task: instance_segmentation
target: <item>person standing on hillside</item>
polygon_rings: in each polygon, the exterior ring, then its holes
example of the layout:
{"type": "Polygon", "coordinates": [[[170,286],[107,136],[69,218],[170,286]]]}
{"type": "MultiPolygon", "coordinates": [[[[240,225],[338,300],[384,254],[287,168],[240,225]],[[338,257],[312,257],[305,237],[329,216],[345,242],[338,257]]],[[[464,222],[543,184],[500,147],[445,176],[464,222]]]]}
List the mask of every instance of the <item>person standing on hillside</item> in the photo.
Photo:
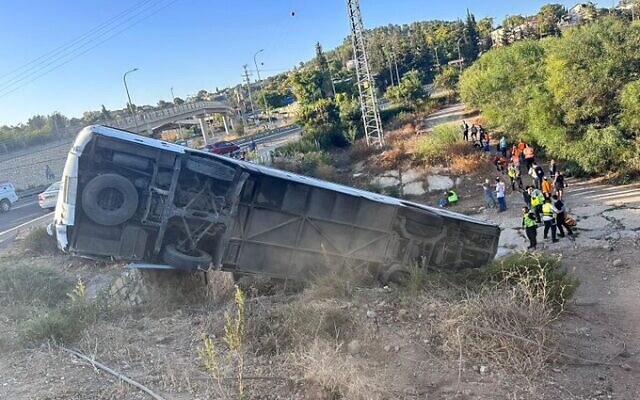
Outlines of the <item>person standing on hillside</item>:
{"type": "Polygon", "coordinates": [[[533,147],[527,144],[526,143],[524,150],[523,149],[524,161],[525,161],[527,170],[531,168],[535,161],[535,153],[533,147]]]}
{"type": "Polygon", "coordinates": [[[571,228],[566,222],[566,207],[564,203],[557,195],[553,195],[552,198],[554,202],[554,207],[556,210],[556,222],[557,228],[559,232],[559,237],[563,238],[565,235],[563,227],[566,228],[568,236],[574,236],[571,228]]]}
{"type": "Polygon", "coordinates": [[[485,207],[488,209],[497,207],[497,203],[494,194],[493,188],[490,183],[490,179],[486,179],[483,185],[482,186],[484,193],[485,203],[485,207]]]}
{"type": "Polygon", "coordinates": [[[548,233],[551,229],[552,242],[555,243],[559,241],[556,236],[557,232],[556,221],[556,209],[551,203],[551,199],[545,199],[542,208],[542,218],[544,225],[544,231],[543,238],[548,240],[548,233]]]}
{"type": "Polygon", "coordinates": [[[522,208],[522,226],[525,230],[526,236],[529,241],[529,245],[528,250],[535,250],[537,246],[537,223],[532,212],[526,206],[522,208]]]}
{"type": "Polygon", "coordinates": [[[526,186],[525,188],[521,190],[523,196],[523,200],[526,207],[528,208],[531,204],[531,195],[530,195],[532,188],[531,186],[526,186]]]}
{"type": "Polygon", "coordinates": [[[542,193],[539,189],[534,188],[530,186],[529,189],[530,189],[529,193],[531,201],[531,207],[534,212],[536,219],[538,223],[542,222],[541,218],[542,210],[542,206],[544,202],[544,197],[542,193]]]}
{"type": "Polygon", "coordinates": [[[472,141],[475,141],[479,139],[477,134],[478,132],[478,130],[474,123],[473,125],[472,123],[471,130],[471,137],[472,141]]]}
{"type": "Polygon", "coordinates": [[[555,160],[553,159],[552,159],[549,164],[549,176],[553,178],[554,177],[555,177],[558,171],[558,166],[555,160]]]}
{"type": "Polygon", "coordinates": [[[499,143],[499,147],[500,151],[505,159],[507,156],[507,150],[508,144],[507,140],[505,136],[502,136],[499,143]]]}
{"type": "Polygon", "coordinates": [[[558,171],[555,176],[553,183],[554,187],[555,187],[555,191],[559,199],[561,200],[563,199],[563,195],[564,189],[568,186],[565,181],[565,178],[561,171],[558,171]]]}
{"type": "Polygon", "coordinates": [[[543,168],[535,163],[531,166],[534,171],[534,175],[536,180],[536,188],[541,189],[542,189],[543,178],[545,177],[543,168]]]}
{"type": "Polygon", "coordinates": [[[512,192],[516,190],[516,185],[517,183],[519,189],[522,189],[523,184],[521,178],[519,168],[513,163],[509,165],[507,173],[510,179],[511,189],[512,187],[512,192]]]}
{"type": "Polygon", "coordinates": [[[505,195],[506,189],[504,182],[501,181],[500,177],[496,177],[496,187],[495,185],[496,197],[498,202],[499,208],[498,212],[503,212],[507,210],[505,195]]]}
{"type": "Polygon", "coordinates": [[[552,185],[551,183],[545,175],[542,180],[541,189],[545,198],[547,199],[551,198],[552,192],[552,185]]]}
{"type": "Polygon", "coordinates": [[[465,120],[464,122],[463,120],[461,127],[461,128],[463,135],[463,139],[464,141],[468,141],[469,139],[469,127],[465,120]]]}
{"type": "Polygon", "coordinates": [[[480,123],[478,126],[478,132],[479,140],[482,142],[484,142],[485,138],[485,130],[480,123]]]}

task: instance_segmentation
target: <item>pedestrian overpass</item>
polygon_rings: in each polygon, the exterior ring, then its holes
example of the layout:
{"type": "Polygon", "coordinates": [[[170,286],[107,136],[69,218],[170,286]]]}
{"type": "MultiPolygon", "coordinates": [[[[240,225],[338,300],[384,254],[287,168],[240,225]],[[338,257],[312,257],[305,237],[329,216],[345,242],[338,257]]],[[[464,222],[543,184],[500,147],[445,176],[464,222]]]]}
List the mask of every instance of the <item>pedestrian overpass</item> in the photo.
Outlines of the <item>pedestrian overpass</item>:
{"type": "Polygon", "coordinates": [[[186,119],[193,118],[198,120],[204,137],[208,137],[208,127],[207,120],[208,116],[215,114],[221,114],[225,130],[229,134],[229,128],[233,129],[233,118],[235,114],[235,110],[226,103],[214,101],[202,101],[200,102],[186,103],[168,108],[140,113],[133,116],[113,120],[110,124],[113,127],[137,133],[146,132],[151,135],[154,130],[166,125],[175,123],[186,119]]]}

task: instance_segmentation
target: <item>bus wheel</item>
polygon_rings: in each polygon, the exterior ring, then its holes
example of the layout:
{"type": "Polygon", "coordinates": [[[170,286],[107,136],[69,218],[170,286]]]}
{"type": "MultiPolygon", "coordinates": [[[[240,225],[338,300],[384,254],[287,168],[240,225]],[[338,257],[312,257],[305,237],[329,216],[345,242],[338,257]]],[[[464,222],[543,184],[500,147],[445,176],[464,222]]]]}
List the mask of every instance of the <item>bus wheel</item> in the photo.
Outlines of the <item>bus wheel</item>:
{"type": "Polygon", "coordinates": [[[392,264],[386,271],[382,273],[381,278],[382,283],[386,285],[386,284],[393,283],[401,285],[406,285],[410,282],[411,278],[411,273],[405,267],[400,264],[392,264]]]}
{"type": "Polygon", "coordinates": [[[118,174],[104,174],[95,177],[86,185],[82,193],[82,206],[84,211],[88,218],[101,225],[110,226],[114,226],[123,223],[132,217],[136,211],[139,200],[137,190],[131,181],[124,177],[118,174]]]}
{"type": "Polygon", "coordinates": [[[177,248],[175,244],[170,244],[165,247],[163,254],[163,261],[169,265],[179,269],[191,270],[206,269],[212,261],[212,257],[208,253],[196,248],[193,254],[188,254],[184,253],[177,248]]]}

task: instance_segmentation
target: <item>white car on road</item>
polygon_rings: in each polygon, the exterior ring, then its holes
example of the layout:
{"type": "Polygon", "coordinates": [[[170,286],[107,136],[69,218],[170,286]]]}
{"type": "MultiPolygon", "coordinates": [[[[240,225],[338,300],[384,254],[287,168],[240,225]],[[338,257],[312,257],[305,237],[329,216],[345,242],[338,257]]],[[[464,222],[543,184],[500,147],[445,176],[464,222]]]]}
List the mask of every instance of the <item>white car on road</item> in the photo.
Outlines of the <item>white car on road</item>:
{"type": "Polygon", "coordinates": [[[57,199],[60,188],[60,181],[52,184],[43,192],[38,195],[38,202],[41,208],[45,209],[54,210],[56,206],[57,199]]]}
{"type": "Polygon", "coordinates": [[[2,183],[0,186],[0,212],[8,212],[10,209],[13,203],[15,203],[19,198],[16,193],[13,184],[9,183],[2,183]]]}

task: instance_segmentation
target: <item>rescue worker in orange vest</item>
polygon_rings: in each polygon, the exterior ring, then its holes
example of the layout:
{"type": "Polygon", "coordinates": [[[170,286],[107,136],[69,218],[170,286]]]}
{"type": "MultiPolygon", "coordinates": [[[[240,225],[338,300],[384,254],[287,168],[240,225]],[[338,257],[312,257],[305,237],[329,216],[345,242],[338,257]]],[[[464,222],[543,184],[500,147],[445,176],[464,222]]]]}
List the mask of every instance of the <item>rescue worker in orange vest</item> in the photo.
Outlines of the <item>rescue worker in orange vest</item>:
{"type": "Polygon", "coordinates": [[[526,165],[527,171],[530,170],[535,161],[535,157],[534,148],[527,144],[523,151],[525,161],[526,165]]]}
{"type": "Polygon", "coordinates": [[[543,235],[544,239],[548,239],[548,233],[551,229],[552,242],[555,243],[559,241],[556,236],[557,232],[556,219],[557,209],[551,204],[551,200],[546,198],[542,207],[542,218],[544,225],[544,233],[543,235]]]}
{"type": "Polygon", "coordinates": [[[552,191],[552,185],[551,183],[546,176],[544,176],[542,182],[541,189],[545,198],[548,199],[551,197],[552,191]]]}

